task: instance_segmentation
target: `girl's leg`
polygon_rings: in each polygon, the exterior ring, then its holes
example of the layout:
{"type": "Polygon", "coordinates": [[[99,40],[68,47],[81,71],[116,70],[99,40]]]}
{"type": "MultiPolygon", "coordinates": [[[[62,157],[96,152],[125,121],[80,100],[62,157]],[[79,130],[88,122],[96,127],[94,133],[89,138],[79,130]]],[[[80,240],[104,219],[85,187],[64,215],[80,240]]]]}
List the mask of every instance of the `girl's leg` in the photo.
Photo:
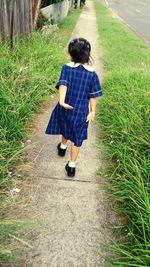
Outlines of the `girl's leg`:
{"type": "Polygon", "coordinates": [[[76,162],[79,152],[79,149],[81,149],[73,144],[75,143],[72,143],[71,146],[71,160],[72,162],[76,162]]]}
{"type": "Polygon", "coordinates": [[[68,163],[65,168],[66,168],[67,174],[69,177],[74,177],[75,175],[76,170],[75,165],[79,152],[79,149],[81,149],[73,144],[75,143],[71,143],[71,159],[68,163]]]}
{"type": "Polygon", "coordinates": [[[67,139],[65,139],[65,138],[62,134],[62,140],[61,141],[57,146],[58,151],[58,155],[64,157],[66,153],[67,147],[67,139]]]}
{"type": "Polygon", "coordinates": [[[67,145],[67,141],[69,140],[65,139],[65,138],[62,134],[62,139],[61,143],[64,145],[67,145]]]}

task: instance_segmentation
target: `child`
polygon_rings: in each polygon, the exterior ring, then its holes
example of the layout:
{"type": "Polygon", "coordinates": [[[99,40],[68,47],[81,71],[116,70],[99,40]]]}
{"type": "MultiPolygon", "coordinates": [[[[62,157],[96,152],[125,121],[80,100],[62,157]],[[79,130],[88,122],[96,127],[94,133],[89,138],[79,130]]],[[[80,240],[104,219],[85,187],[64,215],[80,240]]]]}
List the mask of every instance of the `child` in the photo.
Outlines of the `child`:
{"type": "Polygon", "coordinates": [[[72,40],[69,44],[68,48],[68,52],[71,60],[71,62],[62,66],[61,74],[59,81],[56,85],[56,88],[59,89],[59,101],[54,109],[52,113],[46,130],[46,134],[58,135],[62,135],[61,141],[57,147],[59,156],[65,156],[67,148],[67,141],[69,140],[72,142],[71,147],[71,160],[66,164],[65,168],[68,176],[71,177],[75,176],[75,164],[78,156],[79,150],[82,144],[83,140],[87,139],[87,134],[88,124],[94,119],[96,107],[96,97],[101,96],[102,92],[99,79],[96,73],[93,68],[89,65],[90,57],[91,45],[86,39],[82,38],[78,38],[72,40]]]}

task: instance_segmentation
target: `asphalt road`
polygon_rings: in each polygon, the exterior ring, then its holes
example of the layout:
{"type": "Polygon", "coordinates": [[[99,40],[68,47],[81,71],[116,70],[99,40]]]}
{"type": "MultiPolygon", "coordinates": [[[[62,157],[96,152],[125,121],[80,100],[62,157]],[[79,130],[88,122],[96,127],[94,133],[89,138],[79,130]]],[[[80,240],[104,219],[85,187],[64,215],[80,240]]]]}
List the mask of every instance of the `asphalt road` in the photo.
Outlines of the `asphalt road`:
{"type": "Polygon", "coordinates": [[[108,6],[126,22],[138,35],[150,43],[150,0],[100,0],[107,6],[108,6]]]}

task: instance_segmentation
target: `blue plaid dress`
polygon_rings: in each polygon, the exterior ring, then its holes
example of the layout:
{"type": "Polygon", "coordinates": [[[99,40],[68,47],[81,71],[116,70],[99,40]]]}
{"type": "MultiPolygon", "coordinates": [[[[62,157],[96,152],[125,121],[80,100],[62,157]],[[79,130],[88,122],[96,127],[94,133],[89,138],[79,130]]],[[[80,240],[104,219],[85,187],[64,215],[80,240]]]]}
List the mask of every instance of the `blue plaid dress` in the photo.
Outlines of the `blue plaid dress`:
{"type": "Polygon", "coordinates": [[[87,65],[83,65],[76,63],[77,64],[71,63],[63,65],[59,81],[56,85],[56,87],[58,90],[60,85],[67,85],[67,90],[65,99],[65,103],[69,104],[69,105],[73,106],[73,110],[68,110],[62,107],[58,102],[53,111],[50,118],[48,125],[46,129],[46,134],[57,135],[61,134],[68,140],[72,141],[78,147],[82,145],[83,140],[87,139],[88,134],[87,133],[88,126],[88,122],[86,122],[87,116],[89,112],[89,99],[97,97],[102,95],[102,91],[99,79],[95,71],[91,67],[87,65]]]}

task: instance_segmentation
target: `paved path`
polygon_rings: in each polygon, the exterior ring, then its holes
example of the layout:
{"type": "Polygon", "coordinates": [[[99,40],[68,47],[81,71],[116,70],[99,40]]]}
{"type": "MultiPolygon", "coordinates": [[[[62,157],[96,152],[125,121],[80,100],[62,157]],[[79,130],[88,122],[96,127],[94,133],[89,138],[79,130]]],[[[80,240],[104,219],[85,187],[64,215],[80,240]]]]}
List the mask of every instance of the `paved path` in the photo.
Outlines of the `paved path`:
{"type": "MultiPolygon", "coordinates": [[[[75,178],[68,179],[64,170],[64,167],[69,158],[69,150],[65,158],[58,158],[56,151],[56,147],[60,137],[46,136],[44,133],[49,117],[51,111],[56,103],[55,97],[51,99],[48,107],[43,113],[39,115],[35,123],[36,127],[31,137],[32,148],[29,152],[30,163],[28,164],[29,168],[25,171],[32,177],[31,181],[34,181],[30,188],[35,199],[31,211],[32,218],[35,222],[35,231],[37,233],[30,243],[33,247],[28,253],[25,261],[27,266],[38,267],[89,267],[104,266],[104,259],[103,255],[107,253],[102,244],[105,240],[110,240],[111,232],[109,231],[108,222],[113,218],[108,211],[108,201],[106,194],[102,188],[102,179],[96,175],[97,170],[101,167],[100,154],[97,147],[96,127],[92,125],[89,130],[89,140],[83,144],[77,165],[77,173],[75,178]]],[[[86,6],[82,12],[74,31],[71,37],[86,37],[91,43],[93,48],[92,55],[95,61],[94,65],[99,75],[102,71],[102,66],[100,62],[100,54],[98,42],[98,36],[94,6],[92,1],[87,1],[86,6]]]]}
{"type": "Polygon", "coordinates": [[[150,0],[99,0],[107,6],[112,8],[126,23],[141,37],[145,40],[150,43],[150,0]]]}

